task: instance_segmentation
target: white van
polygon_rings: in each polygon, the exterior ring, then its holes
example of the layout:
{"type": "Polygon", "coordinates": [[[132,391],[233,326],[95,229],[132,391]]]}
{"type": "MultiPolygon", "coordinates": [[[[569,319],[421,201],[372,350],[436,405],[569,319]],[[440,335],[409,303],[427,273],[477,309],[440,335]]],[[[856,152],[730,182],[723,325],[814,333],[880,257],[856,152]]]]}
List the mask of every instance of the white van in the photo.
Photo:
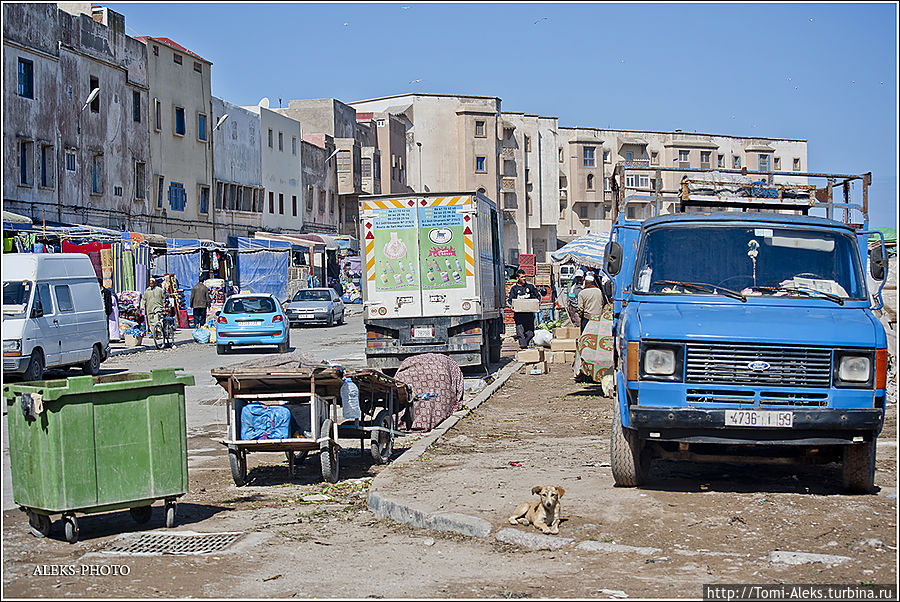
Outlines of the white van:
{"type": "Polygon", "coordinates": [[[40,254],[4,253],[2,258],[3,300],[2,310],[3,368],[5,373],[21,374],[26,381],[41,380],[45,368],[80,366],[86,374],[96,375],[109,353],[108,322],[97,276],[88,256],[80,253],[40,254]]]}

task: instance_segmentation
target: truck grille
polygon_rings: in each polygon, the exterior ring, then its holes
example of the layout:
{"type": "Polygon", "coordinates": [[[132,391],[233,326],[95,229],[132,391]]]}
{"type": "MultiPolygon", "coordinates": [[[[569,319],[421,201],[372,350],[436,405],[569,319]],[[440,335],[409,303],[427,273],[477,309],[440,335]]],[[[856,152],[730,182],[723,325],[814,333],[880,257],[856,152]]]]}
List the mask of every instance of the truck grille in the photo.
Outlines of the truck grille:
{"type": "Polygon", "coordinates": [[[718,344],[687,344],[685,354],[687,383],[719,385],[737,384],[818,387],[829,388],[831,376],[831,350],[798,346],[773,346],[722,343],[718,344]]]}

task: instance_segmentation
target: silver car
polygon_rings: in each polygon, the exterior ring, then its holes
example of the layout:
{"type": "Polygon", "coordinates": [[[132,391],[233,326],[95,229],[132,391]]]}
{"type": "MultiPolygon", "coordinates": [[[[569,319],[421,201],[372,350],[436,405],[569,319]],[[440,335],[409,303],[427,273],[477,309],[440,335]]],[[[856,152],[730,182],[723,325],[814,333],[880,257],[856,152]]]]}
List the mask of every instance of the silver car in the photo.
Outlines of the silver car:
{"type": "Polygon", "coordinates": [[[298,325],[309,323],[324,323],[329,326],[336,324],[343,324],[345,308],[343,302],[334,290],[330,288],[310,288],[299,290],[286,306],[285,312],[292,327],[298,325]]]}

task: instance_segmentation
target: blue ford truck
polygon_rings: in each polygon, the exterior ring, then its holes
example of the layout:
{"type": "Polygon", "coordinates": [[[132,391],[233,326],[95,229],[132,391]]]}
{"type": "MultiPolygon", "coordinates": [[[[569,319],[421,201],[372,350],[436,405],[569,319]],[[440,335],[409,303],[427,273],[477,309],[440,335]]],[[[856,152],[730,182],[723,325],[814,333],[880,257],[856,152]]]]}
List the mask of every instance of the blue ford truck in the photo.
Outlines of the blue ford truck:
{"type": "MultiPolygon", "coordinates": [[[[874,487],[876,439],[884,423],[887,346],[884,328],[871,311],[880,307],[881,291],[866,290],[868,174],[857,176],[694,170],[682,177],[677,195],[643,194],[627,188],[629,165],[619,165],[614,176],[616,219],[606,251],[605,270],[615,281],[614,316],[616,403],[611,438],[611,468],[617,486],[642,486],[654,458],[699,461],[842,463],[844,488],[852,492],[871,492],[874,487]],[[626,218],[626,205],[668,209],[672,212],[637,221],[626,218]],[[861,185],[863,203],[853,203],[850,197],[861,185]],[[822,189],[807,183],[817,176],[828,182],[822,189]],[[827,216],[808,214],[819,207],[827,216]],[[833,200],[842,189],[843,203],[833,200]]],[[[887,267],[883,245],[870,261],[871,276],[883,284],[887,267]]],[[[658,183],[665,169],[654,169],[658,183]]]]}

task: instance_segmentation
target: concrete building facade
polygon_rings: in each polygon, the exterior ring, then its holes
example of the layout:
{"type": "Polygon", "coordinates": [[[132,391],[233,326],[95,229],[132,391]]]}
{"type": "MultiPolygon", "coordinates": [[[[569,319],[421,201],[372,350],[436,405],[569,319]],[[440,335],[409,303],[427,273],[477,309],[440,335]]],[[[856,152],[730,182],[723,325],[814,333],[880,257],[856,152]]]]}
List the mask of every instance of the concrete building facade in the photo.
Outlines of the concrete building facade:
{"type": "MultiPolygon", "coordinates": [[[[379,151],[381,163],[373,163],[373,180],[380,180],[380,190],[385,194],[395,193],[400,194],[413,191],[408,185],[406,135],[412,124],[405,115],[395,115],[388,113],[357,112],[357,123],[365,123],[374,128],[376,133],[374,141],[379,151]]],[[[365,175],[367,170],[363,164],[364,190],[366,189],[365,175]]],[[[378,187],[373,183],[372,190],[378,187]]]]}
{"type": "Polygon", "coordinates": [[[167,236],[210,239],[222,239],[214,230],[212,189],[213,167],[210,131],[214,124],[210,124],[211,106],[210,72],[212,63],[168,38],[144,36],[137,38],[146,44],[150,93],[150,152],[152,159],[151,202],[157,221],[153,232],[164,232],[167,236]]]}
{"type": "Polygon", "coordinates": [[[334,159],[336,149],[333,137],[321,133],[319,134],[304,134],[301,146],[301,154],[303,194],[303,233],[338,233],[340,224],[336,209],[337,187],[337,176],[334,159]]]}
{"type": "Polygon", "coordinates": [[[227,242],[231,236],[251,236],[253,232],[261,229],[265,195],[263,186],[260,117],[258,113],[243,108],[213,96],[210,121],[213,125],[212,146],[214,165],[214,216],[217,240],[227,242]],[[224,115],[225,119],[219,128],[215,127],[224,115]]]}
{"type": "Polygon", "coordinates": [[[28,216],[37,222],[77,223],[118,229],[149,230],[152,222],[148,209],[148,174],[150,167],[150,154],[146,129],[148,96],[148,84],[146,47],[126,34],[124,15],[85,3],[51,4],[3,3],[4,80],[3,191],[5,209],[28,216]],[[98,89],[97,95],[88,102],[93,89],[98,89]]]}

